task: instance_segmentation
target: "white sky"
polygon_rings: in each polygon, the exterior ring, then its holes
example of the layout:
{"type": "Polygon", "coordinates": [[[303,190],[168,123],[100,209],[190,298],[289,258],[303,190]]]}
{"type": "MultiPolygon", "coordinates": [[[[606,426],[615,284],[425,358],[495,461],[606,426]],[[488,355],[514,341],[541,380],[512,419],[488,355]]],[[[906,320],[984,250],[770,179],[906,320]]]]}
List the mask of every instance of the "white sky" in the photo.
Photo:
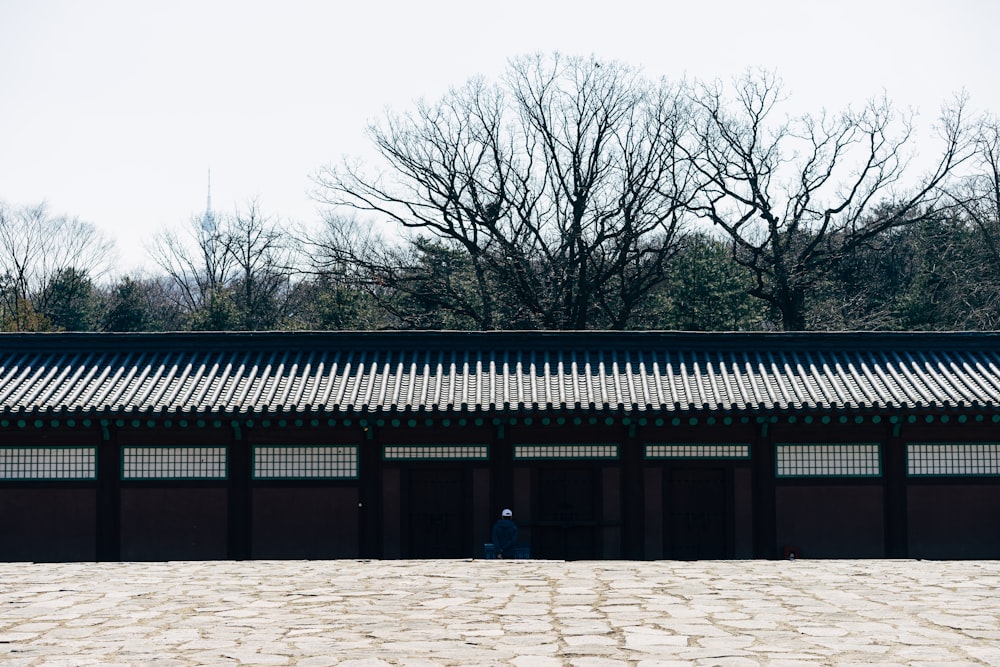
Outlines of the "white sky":
{"type": "Polygon", "coordinates": [[[226,212],[256,196],[267,213],[306,223],[319,219],[308,195],[309,175],[322,165],[369,150],[364,128],[388,107],[405,111],[418,96],[433,99],[477,74],[496,75],[512,56],[538,51],[616,59],[643,69],[648,76],[730,78],[750,66],[776,68],[795,104],[809,110],[839,109],[885,91],[898,106],[915,106],[929,124],[943,101],[964,87],[975,107],[1000,112],[997,35],[1000,18],[999,0],[665,0],[564,0],[342,2],[313,0],[173,0],[166,2],[123,0],[0,0],[0,199],[15,206],[47,200],[52,210],[91,221],[116,241],[127,271],[148,265],[143,241],[164,228],[183,225],[206,208],[206,172],[211,167],[213,209],[226,212]]]}

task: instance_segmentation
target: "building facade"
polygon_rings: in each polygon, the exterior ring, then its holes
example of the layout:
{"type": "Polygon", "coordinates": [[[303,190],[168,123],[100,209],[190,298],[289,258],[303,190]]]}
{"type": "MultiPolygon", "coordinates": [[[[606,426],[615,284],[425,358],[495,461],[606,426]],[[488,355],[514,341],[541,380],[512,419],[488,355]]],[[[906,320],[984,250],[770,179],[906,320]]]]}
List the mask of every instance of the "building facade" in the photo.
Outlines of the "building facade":
{"type": "Polygon", "coordinates": [[[0,560],[138,560],[280,558],[478,558],[501,509],[510,506],[534,558],[579,559],[839,558],[843,557],[996,558],[1000,553],[1000,339],[994,334],[799,333],[784,334],[617,332],[298,332],[294,333],[0,334],[0,560]]]}

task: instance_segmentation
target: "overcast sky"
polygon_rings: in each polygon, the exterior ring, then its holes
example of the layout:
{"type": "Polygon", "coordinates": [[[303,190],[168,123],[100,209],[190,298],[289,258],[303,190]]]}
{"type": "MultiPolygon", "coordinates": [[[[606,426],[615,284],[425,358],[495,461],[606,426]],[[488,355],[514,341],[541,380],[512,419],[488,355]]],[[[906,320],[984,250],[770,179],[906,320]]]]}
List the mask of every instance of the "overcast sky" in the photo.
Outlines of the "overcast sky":
{"type": "Polygon", "coordinates": [[[899,106],[915,106],[929,124],[943,101],[964,87],[976,108],[1000,111],[996,34],[1000,21],[998,0],[757,0],[559,1],[551,0],[375,2],[211,0],[0,0],[0,199],[13,206],[47,200],[52,210],[89,220],[115,240],[128,270],[144,264],[143,240],[165,228],[181,226],[205,209],[207,170],[212,169],[212,208],[225,212],[256,196],[267,213],[306,223],[319,219],[308,196],[311,172],[346,155],[366,155],[365,126],[388,108],[405,111],[418,96],[433,99],[473,76],[499,74],[510,57],[538,51],[616,59],[643,69],[648,76],[729,78],[751,67],[774,68],[796,104],[805,109],[838,109],[885,92],[899,106]]]}

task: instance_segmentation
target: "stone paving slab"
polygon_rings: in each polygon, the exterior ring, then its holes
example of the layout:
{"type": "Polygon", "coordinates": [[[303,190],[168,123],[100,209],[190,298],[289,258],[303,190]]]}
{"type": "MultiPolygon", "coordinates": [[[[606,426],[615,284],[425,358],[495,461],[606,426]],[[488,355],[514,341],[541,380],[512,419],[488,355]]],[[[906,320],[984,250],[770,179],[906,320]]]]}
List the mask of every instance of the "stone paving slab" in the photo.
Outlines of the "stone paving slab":
{"type": "Polygon", "coordinates": [[[674,667],[684,665],[802,667],[809,665],[991,665],[1000,667],[1000,561],[931,562],[902,560],[634,562],[616,561],[284,561],[44,564],[0,563],[0,665],[284,665],[357,667],[455,665],[507,665],[515,667],[674,667]]]}

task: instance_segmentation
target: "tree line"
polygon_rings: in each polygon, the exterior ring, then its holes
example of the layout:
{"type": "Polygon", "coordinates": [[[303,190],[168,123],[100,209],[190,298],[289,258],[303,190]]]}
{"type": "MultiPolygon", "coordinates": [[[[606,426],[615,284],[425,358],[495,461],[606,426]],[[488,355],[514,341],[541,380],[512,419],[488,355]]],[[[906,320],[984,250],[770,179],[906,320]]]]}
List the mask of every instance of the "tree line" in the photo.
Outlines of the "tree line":
{"type": "Polygon", "coordinates": [[[1000,123],[994,116],[972,113],[961,95],[943,105],[934,127],[922,128],[884,97],[837,112],[791,114],[779,80],[769,71],[750,71],[732,83],[651,80],[626,64],[557,55],[535,55],[514,59],[500,80],[473,79],[433,102],[420,101],[404,113],[389,113],[367,129],[380,161],[369,165],[346,161],[314,173],[315,199],[329,206],[320,225],[296,229],[252,201],[226,215],[206,213],[180,232],[161,232],[150,248],[155,273],[104,279],[107,243],[91,225],[33,206],[0,205],[0,325],[6,330],[101,330],[105,331],[436,328],[463,329],[653,329],[710,330],[997,329],[1000,313],[1000,123]]]}

